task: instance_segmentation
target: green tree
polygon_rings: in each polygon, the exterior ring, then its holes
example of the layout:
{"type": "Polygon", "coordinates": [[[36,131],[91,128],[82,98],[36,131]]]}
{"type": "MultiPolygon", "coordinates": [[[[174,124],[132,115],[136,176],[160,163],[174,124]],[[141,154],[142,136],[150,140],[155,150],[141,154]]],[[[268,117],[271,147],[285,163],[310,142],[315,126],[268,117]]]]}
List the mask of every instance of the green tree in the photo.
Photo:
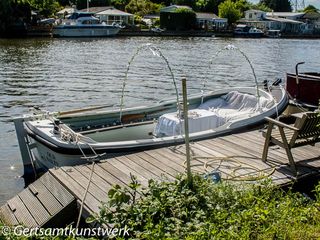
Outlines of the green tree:
{"type": "Polygon", "coordinates": [[[172,3],[178,5],[185,5],[191,7],[193,9],[195,9],[196,5],[196,1],[192,0],[173,0],[172,3]]]}
{"type": "Polygon", "coordinates": [[[309,5],[302,11],[306,13],[311,12],[318,12],[318,10],[315,6],[311,5],[309,5]]]}
{"type": "Polygon", "coordinates": [[[131,1],[129,0],[111,0],[111,2],[110,2],[113,7],[114,5],[114,7],[123,11],[125,10],[125,6],[131,1]]]}
{"type": "MultiPolygon", "coordinates": [[[[89,5],[91,7],[108,6],[110,6],[110,0],[90,0],[89,5]]],[[[87,8],[87,0],[75,0],[75,2],[74,2],[76,5],[78,9],[83,9],[87,8]]]]}
{"type": "Polygon", "coordinates": [[[55,13],[61,9],[61,7],[58,1],[54,0],[29,0],[29,3],[32,9],[35,10],[39,11],[40,14],[46,17],[52,17],[55,13]]]}
{"type": "Polygon", "coordinates": [[[62,6],[66,6],[74,3],[70,2],[72,1],[66,0],[58,0],[59,4],[62,6]]]}
{"type": "Polygon", "coordinates": [[[225,1],[219,5],[218,10],[219,8],[219,17],[228,19],[228,23],[230,24],[234,23],[241,18],[241,14],[242,15],[239,9],[237,9],[237,7],[236,3],[235,3],[230,0],[227,0],[225,1]]]}
{"type": "Polygon", "coordinates": [[[259,4],[254,4],[252,5],[252,9],[260,10],[266,12],[270,12],[273,10],[267,6],[263,3],[257,3],[259,4]]]}
{"type": "Polygon", "coordinates": [[[195,9],[196,11],[209,12],[213,12],[217,14],[218,14],[218,5],[225,0],[197,0],[195,3],[195,9]]]}
{"type": "Polygon", "coordinates": [[[236,0],[235,2],[237,10],[238,8],[239,10],[240,11],[242,15],[240,16],[244,16],[244,12],[250,9],[252,9],[253,4],[250,3],[246,0],[236,0]]]}
{"type": "Polygon", "coordinates": [[[290,1],[288,0],[260,0],[260,3],[265,5],[266,6],[270,8],[276,12],[290,12],[292,11],[292,7],[290,1]]]}
{"type": "Polygon", "coordinates": [[[243,13],[243,12],[248,10],[252,8],[252,4],[250,3],[246,0],[238,0],[234,3],[236,3],[236,8],[240,10],[241,13],[243,13]]]}
{"type": "Polygon", "coordinates": [[[25,32],[25,23],[29,23],[31,19],[31,12],[29,4],[24,0],[1,0],[0,3],[0,36],[7,36],[12,35],[19,36],[24,34],[25,32]]]}
{"type": "Polygon", "coordinates": [[[153,14],[159,12],[162,5],[153,3],[149,0],[132,0],[126,5],[125,9],[127,12],[141,16],[143,16],[149,14],[153,14]]]}

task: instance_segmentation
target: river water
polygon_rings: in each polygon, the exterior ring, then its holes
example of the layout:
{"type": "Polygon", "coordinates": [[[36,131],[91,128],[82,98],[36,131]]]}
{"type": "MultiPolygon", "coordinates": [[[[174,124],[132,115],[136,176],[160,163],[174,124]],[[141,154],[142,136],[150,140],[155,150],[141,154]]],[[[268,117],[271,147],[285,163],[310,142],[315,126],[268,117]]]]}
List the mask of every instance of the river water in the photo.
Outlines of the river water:
{"type": "MultiPolygon", "coordinates": [[[[128,62],[138,47],[149,43],[159,48],[164,56],[168,59],[174,75],[178,82],[181,78],[186,77],[188,81],[188,93],[199,93],[205,80],[208,89],[216,89],[232,86],[254,86],[254,79],[249,64],[241,54],[234,50],[226,50],[215,56],[219,50],[230,44],[239,48],[248,56],[254,67],[258,82],[268,79],[284,78],[286,71],[293,72],[296,63],[302,61],[307,63],[300,68],[306,71],[319,70],[320,52],[320,40],[258,39],[193,38],[184,38],[120,37],[118,38],[94,39],[0,39],[0,180],[0,205],[23,189],[25,181],[20,177],[23,173],[23,168],[13,124],[10,119],[30,112],[31,107],[38,107],[43,110],[67,110],[87,106],[107,104],[112,108],[119,105],[122,84],[125,74],[128,62]]],[[[149,104],[163,98],[174,96],[175,91],[172,82],[169,71],[163,59],[155,55],[146,47],[139,54],[132,63],[130,67],[125,94],[125,102],[126,106],[149,104]]]]}

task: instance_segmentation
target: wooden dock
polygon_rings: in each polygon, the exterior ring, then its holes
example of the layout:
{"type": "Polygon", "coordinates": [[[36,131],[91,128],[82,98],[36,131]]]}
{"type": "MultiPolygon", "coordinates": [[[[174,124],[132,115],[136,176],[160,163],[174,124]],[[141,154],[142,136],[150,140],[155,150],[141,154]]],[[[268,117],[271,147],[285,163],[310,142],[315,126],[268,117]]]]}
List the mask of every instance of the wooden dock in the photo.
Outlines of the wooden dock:
{"type": "MultiPolygon", "coordinates": [[[[214,170],[220,172],[223,179],[253,182],[265,178],[270,177],[276,185],[286,185],[307,177],[319,175],[320,167],[320,143],[313,146],[304,146],[292,150],[294,158],[297,163],[298,175],[296,179],[288,166],[288,160],[284,149],[275,146],[270,148],[267,163],[261,161],[264,139],[259,130],[241,133],[191,143],[192,157],[192,171],[203,173],[210,172],[214,170]]],[[[55,226],[60,216],[76,215],[76,208],[80,204],[88,184],[91,171],[91,164],[72,167],[63,167],[50,170],[40,178],[0,208],[0,217],[7,225],[14,225],[20,223],[26,226],[55,226]]],[[[130,182],[130,174],[135,175],[142,185],[146,186],[149,179],[173,179],[177,174],[185,171],[185,148],[183,144],[178,146],[154,149],[112,158],[95,164],[92,178],[84,204],[83,218],[98,212],[102,201],[107,201],[107,194],[110,188],[116,184],[124,186],[130,182]]]]}

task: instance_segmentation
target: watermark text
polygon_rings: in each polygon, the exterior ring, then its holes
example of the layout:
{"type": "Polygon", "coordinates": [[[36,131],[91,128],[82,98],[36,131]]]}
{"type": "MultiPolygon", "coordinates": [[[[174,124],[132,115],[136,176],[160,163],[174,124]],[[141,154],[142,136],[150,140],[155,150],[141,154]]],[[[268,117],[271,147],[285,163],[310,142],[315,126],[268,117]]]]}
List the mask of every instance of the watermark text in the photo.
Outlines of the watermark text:
{"type": "Polygon", "coordinates": [[[5,226],[0,227],[0,235],[7,236],[11,235],[25,237],[51,237],[55,236],[76,237],[84,236],[89,237],[115,237],[117,236],[122,237],[126,237],[130,236],[129,234],[129,230],[126,226],[123,228],[104,228],[100,227],[94,228],[75,228],[71,226],[64,228],[43,228],[37,227],[31,228],[27,228],[21,225],[13,227],[5,226]]]}

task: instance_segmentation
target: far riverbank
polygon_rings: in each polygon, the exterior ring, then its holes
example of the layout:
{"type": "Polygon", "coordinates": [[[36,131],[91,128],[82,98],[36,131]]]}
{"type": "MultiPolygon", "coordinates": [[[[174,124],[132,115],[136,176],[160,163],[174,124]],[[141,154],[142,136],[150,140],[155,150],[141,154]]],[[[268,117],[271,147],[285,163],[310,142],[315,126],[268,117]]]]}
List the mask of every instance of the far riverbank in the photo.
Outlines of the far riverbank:
{"type": "MultiPolygon", "coordinates": [[[[230,38],[234,37],[233,31],[229,30],[216,32],[218,31],[191,30],[189,31],[153,31],[148,29],[142,30],[134,30],[124,29],[119,32],[117,36],[123,36],[130,37],[132,36],[137,37],[141,36],[142,37],[215,37],[230,38]]],[[[52,37],[52,27],[32,27],[34,28],[29,28],[25,37],[52,37]]],[[[311,34],[313,35],[307,34],[294,34],[282,33],[280,38],[301,39],[320,39],[320,34],[311,34]]],[[[267,39],[267,36],[262,37],[267,39]]]]}

